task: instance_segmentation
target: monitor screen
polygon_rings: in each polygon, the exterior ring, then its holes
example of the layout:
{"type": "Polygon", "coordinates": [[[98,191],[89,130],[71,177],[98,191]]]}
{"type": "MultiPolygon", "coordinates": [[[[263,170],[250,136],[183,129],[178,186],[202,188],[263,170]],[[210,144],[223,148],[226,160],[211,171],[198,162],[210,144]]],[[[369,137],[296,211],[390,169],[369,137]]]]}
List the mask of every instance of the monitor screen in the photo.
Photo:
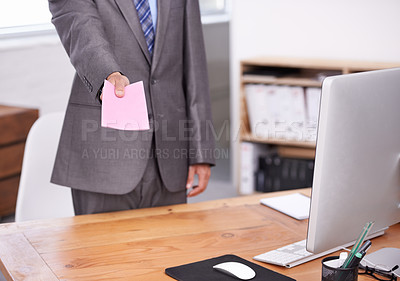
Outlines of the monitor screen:
{"type": "Polygon", "coordinates": [[[383,70],[328,77],[323,81],[317,140],[315,165],[307,239],[307,250],[314,253],[318,253],[335,247],[345,245],[356,240],[367,222],[374,221],[370,234],[400,221],[400,68],[383,70]]]}

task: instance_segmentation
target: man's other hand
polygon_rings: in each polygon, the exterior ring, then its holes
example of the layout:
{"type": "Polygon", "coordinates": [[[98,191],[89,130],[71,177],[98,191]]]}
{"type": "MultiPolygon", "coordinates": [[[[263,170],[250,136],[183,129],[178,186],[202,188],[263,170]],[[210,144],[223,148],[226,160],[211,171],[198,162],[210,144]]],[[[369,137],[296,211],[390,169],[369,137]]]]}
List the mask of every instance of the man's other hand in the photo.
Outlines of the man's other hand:
{"type": "Polygon", "coordinates": [[[195,164],[197,165],[193,165],[189,166],[188,177],[186,187],[188,189],[192,188],[192,190],[188,193],[187,197],[192,197],[197,195],[201,193],[206,189],[211,173],[211,169],[209,164],[195,164]],[[194,178],[197,173],[198,179],[198,185],[194,186],[193,187],[194,178]]]}
{"type": "MultiPolygon", "coordinates": [[[[107,81],[114,85],[115,89],[115,95],[120,98],[124,96],[125,92],[124,93],[124,88],[130,84],[128,83],[130,83],[128,78],[120,73],[121,72],[114,72],[107,77],[107,81]]],[[[101,93],[100,98],[102,101],[102,94],[101,93]]]]}

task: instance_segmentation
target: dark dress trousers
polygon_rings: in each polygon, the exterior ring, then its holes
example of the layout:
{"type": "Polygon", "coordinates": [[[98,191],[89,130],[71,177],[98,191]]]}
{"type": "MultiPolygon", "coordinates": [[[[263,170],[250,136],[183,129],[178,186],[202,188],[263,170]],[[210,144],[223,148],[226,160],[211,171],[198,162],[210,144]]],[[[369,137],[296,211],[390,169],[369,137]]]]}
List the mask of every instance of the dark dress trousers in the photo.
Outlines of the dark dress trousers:
{"type": "Polygon", "coordinates": [[[138,184],[144,175],[153,141],[160,175],[167,191],[176,192],[184,190],[189,165],[201,163],[214,164],[214,135],[212,129],[208,79],[204,46],[198,0],[158,0],[158,16],[154,51],[152,58],[148,50],[143,32],[132,0],[48,0],[53,17],[52,21],[76,71],[69,100],[51,181],[57,184],[80,190],[109,194],[125,194],[131,192],[138,184]],[[106,77],[117,70],[129,78],[130,82],[143,81],[144,85],[151,129],[146,131],[124,131],[101,127],[101,103],[96,96],[106,77]]]}

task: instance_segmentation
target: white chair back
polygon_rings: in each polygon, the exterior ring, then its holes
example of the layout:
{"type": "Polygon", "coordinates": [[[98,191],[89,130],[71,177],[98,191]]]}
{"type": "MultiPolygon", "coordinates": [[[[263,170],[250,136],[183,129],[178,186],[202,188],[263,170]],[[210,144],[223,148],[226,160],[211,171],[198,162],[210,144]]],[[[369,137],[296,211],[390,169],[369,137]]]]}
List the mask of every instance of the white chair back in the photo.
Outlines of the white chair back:
{"type": "Polygon", "coordinates": [[[15,218],[16,222],[30,220],[74,216],[74,213],[71,192],[69,188],[50,183],[50,180],[56,154],[64,117],[64,112],[58,112],[45,115],[39,118],[32,127],[28,135],[26,143],[17,201],[15,218]]]}

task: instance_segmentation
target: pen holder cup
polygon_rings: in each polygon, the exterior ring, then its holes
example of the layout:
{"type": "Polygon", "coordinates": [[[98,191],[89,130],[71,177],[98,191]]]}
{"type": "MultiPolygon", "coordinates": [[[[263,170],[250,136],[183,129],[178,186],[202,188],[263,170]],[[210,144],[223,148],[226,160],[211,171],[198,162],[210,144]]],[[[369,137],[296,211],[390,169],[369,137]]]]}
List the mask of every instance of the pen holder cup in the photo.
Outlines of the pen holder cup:
{"type": "Polygon", "coordinates": [[[326,262],[340,258],[337,256],[330,256],[332,257],[327,257],[322,260],[322,281],[357,281],[358,279],[358,267],[348,268],[338,268],[332,267],[326,264],[326,262]]]}

